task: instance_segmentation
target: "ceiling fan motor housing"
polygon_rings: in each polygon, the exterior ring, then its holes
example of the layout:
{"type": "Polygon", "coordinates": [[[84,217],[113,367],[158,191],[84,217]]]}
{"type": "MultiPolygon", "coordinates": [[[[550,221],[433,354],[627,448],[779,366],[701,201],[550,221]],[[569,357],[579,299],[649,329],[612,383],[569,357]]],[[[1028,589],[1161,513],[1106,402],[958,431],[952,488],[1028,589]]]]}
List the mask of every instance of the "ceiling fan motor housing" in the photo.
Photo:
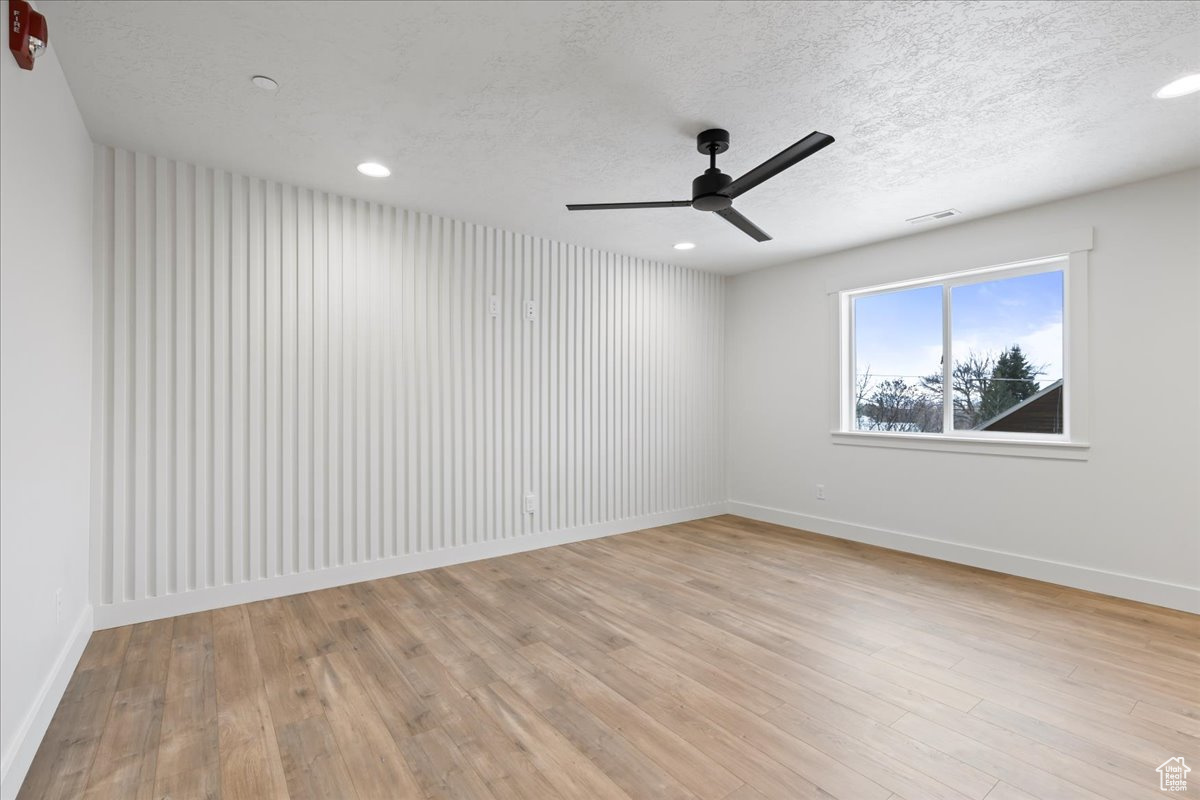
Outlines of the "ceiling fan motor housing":
{"type": "Polygon", "coordinates": [[[713,167],[693,180],[692,188],[693,198],[692,207],[702,211],[717,211],[729,208],[732,204],[732,200],[728,197],[719,193],[733,181],[732,177],[713,167]]]}

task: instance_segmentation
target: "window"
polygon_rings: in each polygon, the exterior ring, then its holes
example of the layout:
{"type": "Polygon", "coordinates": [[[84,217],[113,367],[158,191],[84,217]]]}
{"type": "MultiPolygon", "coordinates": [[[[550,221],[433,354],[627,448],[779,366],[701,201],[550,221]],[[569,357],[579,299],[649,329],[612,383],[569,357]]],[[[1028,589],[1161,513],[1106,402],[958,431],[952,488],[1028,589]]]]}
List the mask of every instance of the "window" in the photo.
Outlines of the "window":
{"type": "Polygon", "coordinates": [[[1071,444],[1071,382],[1068,372],[1069,319],[1072,255],[1046,259],[840,293],[841,352],[838,432],[845,434],[868,434],[875,438],[987,442],[1071,444]]]}
{"type": "Polygon", "coordinates": [[[951,355],[950,379],[953,423],[955,430],[1063,434],[1062,373],[1063,345],[1063,272],[1057,270],[956,286],[950,289],[951,355]]]}
{"type": "Polygon", "coordinates": [[[943,291],[939,285],[912,289],[888,291],[853,298],[855,385],[853,417],[854,427],[861,430],[912,432],[942,432],[944,417],[941,400],[943,324],[943,291]]]}

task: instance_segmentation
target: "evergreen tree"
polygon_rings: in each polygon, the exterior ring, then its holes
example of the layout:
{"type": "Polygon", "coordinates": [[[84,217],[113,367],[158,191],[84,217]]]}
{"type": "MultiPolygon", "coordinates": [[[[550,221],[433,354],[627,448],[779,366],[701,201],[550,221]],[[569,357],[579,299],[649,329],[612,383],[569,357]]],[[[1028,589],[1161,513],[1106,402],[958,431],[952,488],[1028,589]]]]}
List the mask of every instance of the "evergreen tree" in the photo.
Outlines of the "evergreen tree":
{"type": "Polygon", "coordinates": [[[1040,388],[1035,378],[1042,373],[1041,369],[1030,364],[1019,345],[1012,345],[995,360],[990,378],[980,400],[980,421],[989,420],[1036,393],[1040,388]]]}

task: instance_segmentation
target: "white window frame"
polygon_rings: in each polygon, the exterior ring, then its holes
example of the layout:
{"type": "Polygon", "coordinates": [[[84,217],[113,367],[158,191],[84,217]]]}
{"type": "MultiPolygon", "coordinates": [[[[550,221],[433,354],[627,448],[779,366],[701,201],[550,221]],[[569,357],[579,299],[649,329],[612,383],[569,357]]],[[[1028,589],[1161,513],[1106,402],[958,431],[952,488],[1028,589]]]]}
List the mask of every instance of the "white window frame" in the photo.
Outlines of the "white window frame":
{"type": "Polygon", "coordinates": [[[1079,460],[1088,458],[1087,356],[1087,248],[1064,253],[911,279],[840,290],[833,294],[836,302],[837,346],[833,428],[832,435],[836,444],[1079,460]],[[952,318],[951,291],[955,288],[978,283],[1054,271],[1063,272],[1063,389],[1064,433],[1050,434],[961,430],[953,429],[953,396],[949,390],[954,355],[951,349],[952,318]],[[943,431],[927,433],[855,430],[854,425],[855,374],[854,302],[856,298],[939,285],[942,289],[943,377],[943,431]]]}

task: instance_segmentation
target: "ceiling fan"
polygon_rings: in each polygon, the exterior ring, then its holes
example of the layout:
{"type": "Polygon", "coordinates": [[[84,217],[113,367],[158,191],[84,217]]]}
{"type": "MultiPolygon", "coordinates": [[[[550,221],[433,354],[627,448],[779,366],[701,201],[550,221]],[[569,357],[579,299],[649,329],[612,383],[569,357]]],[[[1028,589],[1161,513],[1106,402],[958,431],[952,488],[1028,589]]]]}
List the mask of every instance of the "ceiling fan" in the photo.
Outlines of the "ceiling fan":
{"type": "Polygon", "coordinates": [[[697,150],[710,157],[710,167],[692,182],[692,200],[590,204],[568,204],[567,209],[573,211],[648,208],[688,207],[717,214],[760,243],[773,238],[732,207],[732,200],[782,172],[835,141],[830,135],[815,131],[735,180],[716,167],[716,156],[729,149],[729,133],[722,129],[709,129],[697,135],[697,150]]]}

